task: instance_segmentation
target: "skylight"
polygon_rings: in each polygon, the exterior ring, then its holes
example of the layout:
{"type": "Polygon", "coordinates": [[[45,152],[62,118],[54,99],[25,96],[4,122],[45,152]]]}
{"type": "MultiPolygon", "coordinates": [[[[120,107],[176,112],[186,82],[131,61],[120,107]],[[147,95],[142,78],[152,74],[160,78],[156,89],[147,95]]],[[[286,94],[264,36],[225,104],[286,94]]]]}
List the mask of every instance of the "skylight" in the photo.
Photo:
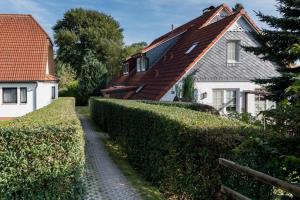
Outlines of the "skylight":
{"type": "Polygon", "coordinates": [[[186,54],[188,54],[193,51],[196,46],[197,48],[198,42],[194,43],[185,53],[186,54]]]}

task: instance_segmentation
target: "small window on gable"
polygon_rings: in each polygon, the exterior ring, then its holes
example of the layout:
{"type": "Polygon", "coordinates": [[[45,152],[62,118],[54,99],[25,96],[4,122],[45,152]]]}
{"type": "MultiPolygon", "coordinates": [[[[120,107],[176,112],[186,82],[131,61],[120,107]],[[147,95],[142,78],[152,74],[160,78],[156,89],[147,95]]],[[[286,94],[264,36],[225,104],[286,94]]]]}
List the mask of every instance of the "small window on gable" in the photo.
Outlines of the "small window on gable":
{"type": "Polygon", "coordinates": [[[198,43],[199,42],[197,42],[193,43],[193,44],[185,53],[185,54],[189,54],[190,53],[197,47],[198,43]]]}
{"type": "Polygon", "coordinates": [[[241,50],[240,45],[240,41],[238,40],[231,40],[227,42],[227,63],[239,63],[240,61],[240,52],[241,50]]]}
{"type": "Polygon", "coordinates": [[[138,58],[137,59],[137,72],[143,72],[147,70],[148,68],[149,63],[148,58],[144,57],[140,57],[138,58]]]}
{"type": "Polygon", "coordinates": [[[129,63],[125,63],[123,66],[123,75],[127,75],[129,72],[129,63]]]}

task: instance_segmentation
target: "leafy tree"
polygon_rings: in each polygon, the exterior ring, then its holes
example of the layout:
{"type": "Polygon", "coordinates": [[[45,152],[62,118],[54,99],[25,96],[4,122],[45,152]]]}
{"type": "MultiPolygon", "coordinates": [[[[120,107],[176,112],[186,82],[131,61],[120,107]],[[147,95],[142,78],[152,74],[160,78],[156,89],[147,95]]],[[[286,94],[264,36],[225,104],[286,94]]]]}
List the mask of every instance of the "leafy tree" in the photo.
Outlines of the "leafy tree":
{"type": "Polygon", "coordinates": [[[77,103],[79,105],[86,105],[88,100],[91,95],[100,95],[100,90],[106,82],[106,78],[107,72],[106,68],[104,64],[98,60],[96,55],[90,51],[89,51],[84,58],[84,63],[83,63],[81,72],[79,76],[78,96],[77,103]]]}
{"type": "Polygon", "coordinates": [[[294,90],[289,90],[291,86],[296,85],[299,78],[300,68],[299,66],[300,52],[300,0],[278,0],[278,4],[277,8],[281,15],[280,17],[269,16],[259,12],[257,14],[261,21],[267,23],[272,29],[268,30],[264,29],[262,34],[259,35],[257,39],[262,45],[259,47],[247,47],[246,50],[250,51],[266,60],[272,61],[278,64],[279,68],[277,69],[281,76],[267,79],[256,80],[255,82],[266,86],[266,88],[271,94],[269,98],[278,102],[280,101],[287,100],[290,102],[294,102],[295,98],[294,90]]]}
{"type": "Polygon", "coordinates": [[[62,90],[67,90],[74,81],[76,81],[76,74],[74,70],[75,69],[72,69],[70,65],[61,62],[57,62],[56,65],[56,73],[59,79],[59,89],[62,90]]]}
{"type": "Polygon", "coordinates": [[[190,75],[186,77],[183,82],[182,95],[183,99],[187,101],[192,101],[194,97],[194,80],[193,76],[190,75]]]}
{"type": "Polygon", "coordinates": [[[122,58],[124,59],[128,58],[128,57],[133,55],[139,52],[147,46],[147,43],[145,42],[140,42],[138,43],[134,43],[130,45],[126,45],[123,49],[123,51],[122,58]]]}
{"type": "Polygon", "coordinates": [[[82,72],[82,68],[84,65],[84,58],[89,51],[94,52],[97,60],[98,60],[105,65],[108,66],[109,75],[112,76],[118,71],[121,61],[121,57],[123,42],[123,31],[120,27],[119,23],[110,16],[94,10],[90,10],[79,8],[69,10],[65,13],[63,19],[57,21],[56,25],[53,27],[55,42],[58,48],[57,53],[57,59],[62,62],[69,63],[76,73],[77,78],[82,72]]]}

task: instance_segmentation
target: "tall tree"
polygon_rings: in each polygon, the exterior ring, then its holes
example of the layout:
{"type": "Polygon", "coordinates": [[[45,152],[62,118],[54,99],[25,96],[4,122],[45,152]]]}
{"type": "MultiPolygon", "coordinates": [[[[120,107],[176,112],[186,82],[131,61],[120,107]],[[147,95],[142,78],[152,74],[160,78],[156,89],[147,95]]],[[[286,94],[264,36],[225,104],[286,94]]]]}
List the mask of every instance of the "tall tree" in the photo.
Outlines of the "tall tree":
{"type": "Polygon", "coordinates": [[[125,59],[132,55],[133,55],[139,52],[147,46],[147,43],[145,42],[140,42],[138,43],[134,43],[130,45],[126,45],[123,49],[122,58],[125,59]]]}
{"type": "Polygon", "coordinates": [[[77,78],[81,73],[85,55],[90,51],[94,52],[97,59],[102,63],[108,67],[109,75],[112,76],[119,68],[121,61],[121,57],[123,42],[123,31],[120,27],[119,23],[110,16],[94,10],[88,10],[80,8],[76,8],[70,10],[65,13],[63,19],[57,21],[56,25],[53,27],[55,42],[58,48],[57,53],[57,59],[65,63],[69,63],[76,73],[77,78]]]}
{"type": "Polygon", "coordinates": [[[79,80],[77,105],[86,105],[88,100],[91,95],[100,95],[100,89],[105,85],[107,72],[105,65],[97,59],[96,55],[91,51],[88,51],[85,56],[84,59],[84,63],[83,63],[81,72],[78,79],[79,80]]]}
{"type": "Polygon", "coordinates": [[[270,97],[271,99],[279,102],[283,100],[287,100],[293,103],[293,98],[295,94],[286,91],[293,85],[296,84],[300,71],[299,63],[300,59],[300,53],[299,49],[300,41],[300,0],[277,0],[278,4],[277,9],[281,15],[280,17],[270,16],[264,14],[260,12],[256,13],[261,21],[267,23],[272,29],[264,29],[262,33],[258,37],[259,42],[263,45],[259,47],[247,47],[246,50],[250,51],[264,59],[277,63],[279,67],[277,70],[282,76],[278,77],[260,80],[256,80],[257,83],[265,85],[267,89],[271,94],[270,97]]]}

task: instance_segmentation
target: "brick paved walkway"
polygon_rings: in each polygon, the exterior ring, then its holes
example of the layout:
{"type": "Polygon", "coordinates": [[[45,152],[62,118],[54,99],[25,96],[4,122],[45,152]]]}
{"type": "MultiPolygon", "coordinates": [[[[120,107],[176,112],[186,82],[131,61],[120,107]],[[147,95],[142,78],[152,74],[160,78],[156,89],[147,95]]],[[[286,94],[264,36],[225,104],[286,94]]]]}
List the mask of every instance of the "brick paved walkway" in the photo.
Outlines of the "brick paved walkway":
{"type": "Polygon", "coordinates": [[[141,198],[128,182],[126,178],[117,167],[110,158],[103,145],[100,139],[105,136],[104,135],[95,131],[92,127],[88,119],[84,116],[80,116],[81,121],[85,134],[85,149],[87,168],[86,174],[86,178],[85,183],[87,187],[87,193],[85,199],[86,200],[140,200],[141,198]]]}

